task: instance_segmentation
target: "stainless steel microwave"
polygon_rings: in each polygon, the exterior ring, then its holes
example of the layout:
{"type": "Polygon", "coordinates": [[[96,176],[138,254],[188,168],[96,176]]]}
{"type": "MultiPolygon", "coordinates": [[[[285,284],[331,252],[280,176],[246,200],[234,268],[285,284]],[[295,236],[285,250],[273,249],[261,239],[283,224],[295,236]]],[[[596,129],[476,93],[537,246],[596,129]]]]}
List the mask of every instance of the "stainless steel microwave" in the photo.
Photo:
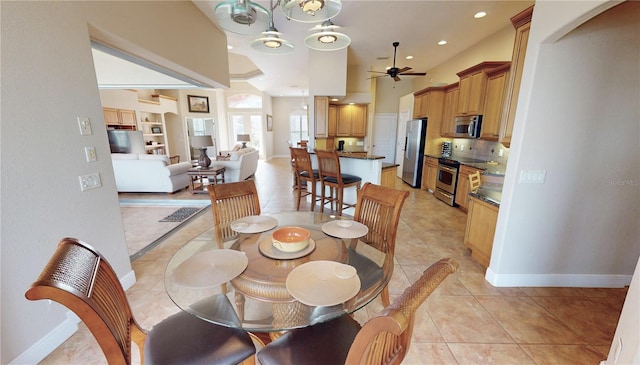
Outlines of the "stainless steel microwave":
{"type": "Polygon", "coordinates": [[[456,116],[454,124],[454,138],[479,138],[480,136],[482,120],[482,115],[469,115],[467,116],[456,116]]]}

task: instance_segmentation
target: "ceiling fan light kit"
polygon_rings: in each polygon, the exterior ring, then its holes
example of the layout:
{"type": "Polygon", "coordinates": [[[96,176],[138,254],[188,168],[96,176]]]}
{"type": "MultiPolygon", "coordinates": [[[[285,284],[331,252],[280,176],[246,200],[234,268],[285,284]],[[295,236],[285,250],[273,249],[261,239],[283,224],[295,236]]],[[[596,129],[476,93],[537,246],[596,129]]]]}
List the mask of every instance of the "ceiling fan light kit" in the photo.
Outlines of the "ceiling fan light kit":
{"type": "Polygon", "coordinates": [[[218,4],[215,8],[215,14],[219,25],[224,29],[230,32],[243,35],[249,35],[258,34],[264,30],[268,25],[271,17],[271,12],[258,4],[247,0],[228,0],[218,4]]]}
{"type": "Polygon", "coordinates": [[[341,0],[280,0],[281,4],[281,8],[286,17],[289,19],[300,22],[311,23],[320,22],[334,17],[341,11],[342,5],[341,0]]]}
{"type": "Polygon", "coordinates": [[[255,50],[266,54],[277,55],[281,55],[291,53],[294,49],[294,45],[290,42],[284,39],[280,38],[281,33],[274,29],[263,32],[261,37],[256,39],[251,42],[251,47],[255,50]]]}
{"type": "Polygon", "coordinates": [[[385,72],[375,71],[370,71],[368,72],[380,73],[384,75],[375,76],[368,78],[370,79],[382,77],[389,76],[395,80],[393,81],[401,81],[399,75],[408,76],[423,76],[427,74],[423,72],[421,73],[411,72],[407,72],[413,68],[409,67],[397,68],[396,65],[396,61],[397,47],[399,46],[399,42],[393,42],[392,44],[394,48],[393,66],[387,68],[385,72]]]}

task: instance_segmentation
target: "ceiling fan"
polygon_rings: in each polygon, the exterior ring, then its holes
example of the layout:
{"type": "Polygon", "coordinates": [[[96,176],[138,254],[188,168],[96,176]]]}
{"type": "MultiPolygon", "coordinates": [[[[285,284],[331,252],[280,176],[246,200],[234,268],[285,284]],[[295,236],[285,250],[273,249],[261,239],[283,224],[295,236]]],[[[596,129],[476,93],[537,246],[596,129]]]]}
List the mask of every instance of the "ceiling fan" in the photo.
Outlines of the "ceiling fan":
{"type": "Polygon", "coordinates": [[[392,44],[394,48],[394,54],[393,67],[389,68],[384,72],[376,71],[370,71],[368,72],[381,73],[385,75],[374,76],[369,79],[387,76],[387,75],[393,78],[396,82],[401,80],[398,75],[409,76],[423,76],[427,74],[423,72],[421,73],[412,72],[414,73],[406,72],[412,69],[411,67],[404,67],[400,69],[396,67],[395,62],[396,64],[396,58],[397,48],[400,42],[393,42],[392,44]]]}

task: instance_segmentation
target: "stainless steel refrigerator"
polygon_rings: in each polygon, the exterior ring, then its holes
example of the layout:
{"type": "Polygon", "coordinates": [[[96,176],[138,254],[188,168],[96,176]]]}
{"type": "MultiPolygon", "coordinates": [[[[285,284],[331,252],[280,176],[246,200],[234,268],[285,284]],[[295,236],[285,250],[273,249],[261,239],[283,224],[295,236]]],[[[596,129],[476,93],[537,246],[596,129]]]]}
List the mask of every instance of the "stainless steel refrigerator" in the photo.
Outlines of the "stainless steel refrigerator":
{"type": "Polygon", "coordinates": [[[404,153],[403,162],[403,168],[402,177],[403,181],[415,188],[420,188],[421,182],[426,135],[427,123],[427,118],[423,119],[416,119],[407,121],[404,153]]]}

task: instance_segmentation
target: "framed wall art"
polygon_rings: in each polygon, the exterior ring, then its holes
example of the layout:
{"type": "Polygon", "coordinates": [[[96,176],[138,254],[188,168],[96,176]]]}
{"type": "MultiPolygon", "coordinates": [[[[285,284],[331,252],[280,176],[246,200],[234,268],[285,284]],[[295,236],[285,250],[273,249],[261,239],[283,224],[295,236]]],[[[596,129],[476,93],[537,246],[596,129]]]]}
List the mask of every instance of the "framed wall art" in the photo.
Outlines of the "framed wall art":
{"type": "Polygon", "coordinates": [[[273,129],[273,124],[272,115],[268,115],[267,113],[266,118],[267,131],[272,131],[273,129]]]}
{"type": "Polygon", "coordinates": [[[188,95],[188,104],[189,112],[204,113],[209,113],[209,104],[208,97],[200,96],[188,95]]]}
{"type": "Polygon", "coordinates": [[[161,134],[162,132],[161,127],[155,126],[150,128],[152,129],[151,130],[153,134],[161,134]]]}

